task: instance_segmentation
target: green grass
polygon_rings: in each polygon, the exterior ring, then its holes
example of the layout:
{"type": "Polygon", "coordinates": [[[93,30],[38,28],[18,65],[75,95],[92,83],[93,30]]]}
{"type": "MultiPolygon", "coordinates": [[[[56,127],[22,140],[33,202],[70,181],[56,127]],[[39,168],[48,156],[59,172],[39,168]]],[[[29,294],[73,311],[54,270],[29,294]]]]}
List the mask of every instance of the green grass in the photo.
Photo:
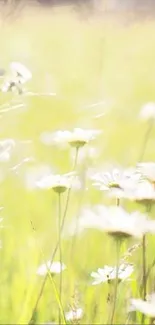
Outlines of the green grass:
{"type": "MultiPolygon", "coordinates": [[[[57,238],[57,196],[51,191],[28,191],[25,186],[23,176],[29,166],[24,167],[18,176],[11,173],[10,167],[19,162],[24,157],[32,155],[36,158],[37,163],[49,163],[55,172],[67,172],[71,170],[72,164],[70,150],[62,151],[57,148],[43,146],[39,138],[41,133],[46,130],[67,129],[75,127],[98,128],[103,130],[103,134],[95,144],[100,154],[93,162],[94,166],[112,162],[125,166],[134,165],[138,160],[147,124],[140,121],[138,117],[141,106],[146,102],[155,100],[155,23],[151,21],[141,22],[125,26],[121,22],[111,20],[105,21],[94,16],[79,19],[75,13],[63,8],[50,11],[28,10],[16,21],[2,23],[0,31],[1,47],[0,66],[8,68],[10,61],[18,61],[26,65],[32,71],[33,77],[27,88],[31,91],[41,92],[50,91],[57,92],[55,97],[25,97],[18,100],[26,102],[26,110],[19,109],[15,111],[3,113],[0,122],[0,135],[2,139],[6,137],[18,139],[30,139],[34,142],[26,147],[21,146],[13,156],[11,162],[1,168],[9,172],[1,185],[0,195],[1,204],[4,208],[3,215],[5,228],[1,230],[2,247],[0,254],[0,323],[18,323],[26,324],[30,318],[42,281],[36,274],[37,267],[42,263],[40,251],[44,252],[45,258],[49,259],[54,249],[57,238]],[[85,108],[87,105],[105,100],[105,105],[92,108],[85,108]],[[106,114],[99,119],[93,118],[106,107],[106,114]],[[36,233],[32,230],[30,219],[36,229],[36,233]]],[[[108,292],[108,284],[92,287],[90,273],[105,264],[115,264],[115,256],[112,242],[104,235],[95,231],[90,231],[77,239],[73,264],[70,256],[71,240],[63,240],[63,261],[67,266],[67,270],[63,274],[63,292],[62,301],[64,310],[67,311],[74,300],[78,300],[78,305],[83,306],[85,314],[82,323],[103,323],[107,321],[107,311],[106,296],[108,292]]],[[[44,292],[39,304],[36,316],[36,323],[57,322],[58,307],[51,284],[48,278],[44,292]]],[[[82,204],[101,203],[113,203],[96,190],[91,188],[83,194],[82,204]]],[[[129,295],[138,296],[137,284],[132,283],[132,287],[128,284],[122,285],[120,289],[120,297],[127,299],[129,295]]],[[[155,160],[154,143],[155,130],[153,128],[145,155],[145,160],[155,160]]],[[[79,198],[76,194],[72,193],[67,219],[74,217],[78,209],[79,198]]],[[[126,303],[121,301],[116,312],[116,323],[124,323],[126,316],[122,305],[126,303]]],[[[0,105],[11,99],[12,95],[0,93],[0,105]]],[[[154,241],[152,237],[148,255],[151,263],[154,253],[154,241]]],[[[134,255],[132,260],[138,265],[141,259],[139,249],[134,255]]],[[[130,210],[139,207],[129,205],[130,210]]],[[[138,269],[135,276],[139,276],[138,269]]]]}

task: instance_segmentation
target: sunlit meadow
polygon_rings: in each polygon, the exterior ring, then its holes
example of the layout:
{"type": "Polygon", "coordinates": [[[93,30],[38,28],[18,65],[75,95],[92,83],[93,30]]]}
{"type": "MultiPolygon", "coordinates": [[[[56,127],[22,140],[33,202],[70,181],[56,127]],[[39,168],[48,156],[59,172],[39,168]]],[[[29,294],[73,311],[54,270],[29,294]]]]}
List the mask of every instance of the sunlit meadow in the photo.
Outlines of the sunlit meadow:
{"type": "Polygon", "coordinates": [[[143,165],[139,167],[132,185],[124,186],[125,180],[119,182],[114,172],[114,179],[104,178],[105,190],[95,184],[97,172],[108,172],[115,168],[121,169],[135,168],[139,162],[155,162],[154,146],[155,128],[153,124],[155,95],[155,24],[153,20],[131,20],[128,16],[113,17],[85,12],[80,14],[67,7],[55,8],[51,10],[37,8],[26,8],[12,19],[5,11],[5,18],[1,19],[0,34],[1,45],[0,68],[7,71],[0,79],[2,90],[12,62],[21,62],[32,74],[32,78],[22,85],[24,89],[22,95],[15,91],[1,91],[0,96],[0,179],[1,183],[0,198],[1,202],[0,257],[0,324],[7,324],[70,323],[79,324],[128,324],[140,323],[152,324],[155,317],[151,303],[142,301],[155,291],[154,278],[154,251],[155,247],[154,224],[138,219],[132,224],[133,212],[139,212],[138,218],[147,213],[152,221],[154,218],[154,166],[143,171],[143,165]],[[73,135],[61,134],[63,142],[54,140],[58,130],[72,130],[78,128],[85,130],[99,130],[93,137],[80,133],[73,135]],[[147,178],[146,188],[141,195],[135,191],[135,184],[141,184],[137,175],[147,178]],[[41,179],[50,174],[67,174],[63,179],[58,176],[54,180],[41,179]],[[143,113],[147,103],[152,103],[149,117],[143,113]],[[116,215],[115,225],[111,226],[112,220],[116,215]],[[123,215],[129,223],[123,224],[123,215]],[[153,170],[150,177],[148,170],[153,170]],[[64,139],[70,143],[64,144],[64,139]]]}

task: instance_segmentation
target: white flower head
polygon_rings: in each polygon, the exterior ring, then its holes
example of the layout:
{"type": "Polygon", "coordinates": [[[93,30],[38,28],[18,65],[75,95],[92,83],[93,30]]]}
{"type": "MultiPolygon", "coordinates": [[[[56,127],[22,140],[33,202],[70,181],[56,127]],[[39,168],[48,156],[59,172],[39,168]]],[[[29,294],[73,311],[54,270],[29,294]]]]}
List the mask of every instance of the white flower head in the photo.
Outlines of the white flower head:
{"type": "Polygon", "coordinates": [[[0,140],[0,162],[8,162],[10,160],[11,154],[13,150],[13,149],[15,146],[15,141],[12,139],[3,139],[5,140],[0,140]]]}
{"type": "Polygon", "coordinates": [[[135,186],[124,194],[124,197],[132,201],[136,201],[136,202],[144,204],[144,205],[150,202],[151,203],[155,202],[155,190],[153,184],[150,183],[150,182],[143,180],[145,181],[142,181],[135,186]]]}
{"type": "Polygon", "coordinates": [[[155,163],[153,162],[145,162],[143,163],[138,163],[137,166],[137,170],[140,171],[138,172],[142,174],[142,176],[152,183],[154,184],[155,182],[155,163]]]}
{"type": "Polygon", "coordinates": [[[102,172],[94,173],[90,178],[94,181],[93,185],[97,187],[102,191],[109,191],[111,195],[112,194],[116,195],[118,197],[122,197],[123,195],[124,190],[133,187],[133,183],[134,184],[139,180],[140,176],[136,173],[134,169],[130,168],[126,170],[114,168],[109,172],[102,172]]]}
{"type": "Polygon", "coordinates": [[[48,133],[49,132],[44,133],[41,135],[41,139],[44,143],[49,145],[52,144],[63,144],[67,143],[71,145],[72,147],[79,148],[83,147],[83,146],[96,138],[101,132],[100,130],[85,130],[78,128],[76,128],[71,131],[57,131],[52,134],[48,133]]]}
{"type": "Polygon", "coordinates": [[[155,103],[153,102],[149,102],[147,103],[143,106],[142,107],[140,113],[140,118],[143,120],[155,119],[155,103]]]}
{"type": "Polygon", "coordinates": [[[1,89],[2,92],[14,92],[20,94],[24,93],[23,92],[23,86],[21,86],[32,78],[32,74],[31,73],[25,66],[18,62],[12,62],[10,65],[11,74],[6,77],[2,86],[1,89]]]}
{"type": "Polygon", "coordinates": [[[72,187],[72,186],[76,188],[80,188],[80,183],[76,176],[75,178],[75,173],[73,172],[69,172],[71,173],[60,175],[59,174],[55,175],[51,174],[37,181],[36,186],[42,189],[52,189],[56,192],[58,193],[62,193],[66,191],[68,189],[72,187]]]}
{"type": "Polygon", "coordinates": [[[36,186],[37,182],[41,180],[43,177],[45,178],[51,175],[52,174],[52,170],[51,166],[50,166],[46,164],[40,164],[28,168],[26,173],[25,176],[25,183],[26,187],[28,190],[32,190],[36,188],[36,186]]]}
{"type": "MultiPolygon", "coordinates": [[[[106,266],[102,269],[100,268],[96,271],[98,272],[92,272],[91,275],[94,279],[93,283],[91,284],[96,285],[102,283],[108,282],[108,283],[112,281],[113,280],[115,280],[117,275],[117,271],[116,267],[113,267],[105,265],[106,266]]],[[[133,265],[129,264],[122,264],[119,266],[118,273],[118,278],[120,281],[124,281],[128,279],[131,275],[133,273],[134,269],[133,265]]]]}
{"type": "Polygon", "coordinates": [[[10,65],[11,70],[13,75],[19,79],[18,81],[23,84],[24,83],[28,81],[32,78],[32,75],[30,71],[22,64],[18,62],[12,62],[10,65]]]}
{"type": "Polygon", "coordinates": [[[12,79],[7,79],[9,80],[5,80],[1,88],[1,91],[5,93],[8,92],[12,91],[12,92],[16,91],[17,85],[16,81],[12,79]]]}
{"type": "Polygon", "coordinates": [[[47,261],[47,263],[46,264],[42,264],[37,270],[37,274],[41,276],[47,276],[45,275],[49,272],[53,275],[61,273],[62,271],[66,269],[65,263],[64,265],[62,262],[62,264],[59,262],[55,262],[51,263],[51,261],[47,261]]]}
{"type": "Polygon", "coordinates": [[[82,318],[84,313],[83,312],[82,308],[77,308],[79,309],[70,310],[70,311],[65,313],[65,317],[67,321],[73,321],[73,322],[81,319],[82,318]]]}
{"type": "Polygon", "coordinates": [[[84,209],[79,218],[79,226],[83,229],[87,229],[91,228],[101,230],[99,231],[104,231],[112,235],[117,237],[124,238],[133,236],[139,238],[143,237],[143,233],[150,232],[151,225],[154,229],[153,221],[148,220],[146,215],[136,212],[129,213],[125,211],[122,207],[117,207],[115,206],[107,207],[99,205],[91,209],[84,209]]]}
{"type": "Polygon", "coordinates": [[[130,302],[130,306],[129,311],[138,311],[150,317],[155,317],[155,293],[151,294],[152,295],[147,296],[147,301],[145,301],[141,299],[131,299],[130,302]]]}

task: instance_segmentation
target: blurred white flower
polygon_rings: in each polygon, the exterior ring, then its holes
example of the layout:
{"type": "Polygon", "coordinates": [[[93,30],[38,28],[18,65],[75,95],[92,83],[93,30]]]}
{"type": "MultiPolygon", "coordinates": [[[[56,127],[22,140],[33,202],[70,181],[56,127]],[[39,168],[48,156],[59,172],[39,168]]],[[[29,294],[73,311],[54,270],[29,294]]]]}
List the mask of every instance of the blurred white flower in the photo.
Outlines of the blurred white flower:
{"type": "Polygon", "coordinates": [[[17,90],[18,88],[16,80],[8,79],[9,80],[5,80],[1,88],[1,91],[5,93],[5,92],[9,92],[11,91],[13,92],[17,90]]]}
{"type": "Polygon", "coordinates": [[[58,193],[62,193],[64,192],[71,187],[79,189],[80,187],[80,182],[76,176],[75,172],[71,172],[66,174],[60,175],[55,175],[51,174],[47,176],[44,177],[36,182],[36,186],[42,189],[52,189],[56,192],[58,193]]]}
{"type": "Polygon", "coordinates": [[[41,135],[41,141],[47,145],[54,144],[63,144],[67,143],[71,145],[73,147],[79,148],[84,146],[84,145],[92,140],[93,140],[102,132],[99,130],[85,130],[78,128],[73,129],[73,131],[57,131],[53,133],[50,133],[46,132],[41,135]]]}
{"type": "Polygon", "coordinates": [[[155,293],[151,294],[152,295],[147,296],[147,301],[145,301],[141,299],[130,299],[130,306],[129,311],[138,311],[150,317],[155,317],[155,293]]]}
{"type": "Polygon", "coordinates": [[[95,175],[91,175],[90,178],[94,181],[96,181],[92,184],[97,187],[102,191],[108,191],[112,193],[118,197],[122,197],[123,196],[123,192],[125,189],[129,189],[133,187],[139,180],[140,179],[140,175],[132,168],[127,169],[127,170],[113,168],[111,172],[98,172],[93,174],[95,175]]]}
{"type": "Polygon", "coordinates": [[[91,209],[84,209],[79,218],[78,227],[84,229],[93,228],[98,230],[103,231],[115,236],[126,237],[134,236],[140,238],[146,233],[151,231],[151,226],[154,233],[155,226],[155,222],[151,220],[148,220],[146,215],[136,212],[129,213],[125,211],[122,207],[110,206],[112,207],[107,207],[100,205],[96,206],[91,209]]]}
{"type": "Polygon", "coordinates": [[[23,91],[22,85],[28,81],[32,78],[32,75],[30,71],[22,64],[18,62],[13,62],[10,64],[10,68],[11,72],[10,76],[7,76],[1,88],[1,91],[4,92],[10,92],[8,91],[16,92],[22,95],[23,91]]]}
{"type": "Polygon", "coordinates": [[[0,140],[0,162],[6,162],[10,160],[11,155],[12,151],[15,146],[15,141],[12,139],[3,139],[5,140],[0,140]]]}
{"type": "Polygon", "coordinates": [[[105,267],[103,269],[99,268],[98,267],[97,272],[91,272],[91,277],[95,278],[94,279],[93,283],[92,284],[92,285],[96,285],[107,282],[110,280],[110,277],[113,271],[113,267],[112,267],[105,265],[105,267]]]}
{"type": "Polygon", "coordinates": [[[138,163],[137,165],[137,169],[142,175],[142,176],[152,183],[155,183],[155,163],[153,162],[146,162],[142,163],[138,163]]]}
{"type": "Polygon", "coordinates": [[[143,120],[154,119],[155,117],[155,103],[153,102],[150,102],[146,103],[146,104],[142,106],[140,113],[140,118],[143,120]]]}
{"type": "Polygon", "coordinates": [[[82,308],[77,308],[79,309],[70,310],[70,311],[65,313],[65,317],[67,321],[73,321],[80,320],[83,316],[83,312],[82,308]]]}
{"type": "Polygon", "coordinates": [[[46,177],[50,176],[53,171],[51,167],[52,166],[50,166],[46,164],[40,164],[42,165],[38,165],[30,167],[27,170],[24,177],[25,181],[26,188],[30,190],[31,190],[35,189],[37,185],[36,185],[38,181],[44,177],[46,177]]]}
{"type": "MultiPolygon", "coordinates": [[[[104,269],[98,268],[97,272],[92,272],[90,276],[94,278],[94,280],[92,284],[95,285],[106,282],[109,282],[115,279],[116,279],[117,271],[116,267],[112,267],[105,265],[104,269]]],[[[129,278],[132,273],[133,273],[134,269],[133,265],[129,264],[122,264],[119,266],[118,273],[118,279],[121,281],[123,281],[129,278]]]]}
{"type": "Polygon", "coordinates": [[[42,264],[37,270],[37,274],[41,276],[44,276],[49,272],[54,275],[54,274],[58,274],[62,272],[62,271],[66,269],[65,263],[64,265],[62,262],[62,264],[59,262],[55,262],[51,263],[51,261],[47,261],[47,263],[46,264],[42,264]]]}
{"type": "Polygon", "coordinates": [[[155,200],[155,190],[153,184],[150,183],[150,182],[143,180],[145,181],[143,181],[139,183],[131,189],[130,190],[125,192],[124,194],[124,198],[144,204],[151,202],[153,203],[155,200]]]}
{"type": "Polygon", "coordinates": [[[18,78],[18,82],[22,83],[22,84],[26,82],[32,78],[32,75],[30,71],[22,64],[18,62],[12,62],[10,65],[11,70],[13,75],[18,78]]]}

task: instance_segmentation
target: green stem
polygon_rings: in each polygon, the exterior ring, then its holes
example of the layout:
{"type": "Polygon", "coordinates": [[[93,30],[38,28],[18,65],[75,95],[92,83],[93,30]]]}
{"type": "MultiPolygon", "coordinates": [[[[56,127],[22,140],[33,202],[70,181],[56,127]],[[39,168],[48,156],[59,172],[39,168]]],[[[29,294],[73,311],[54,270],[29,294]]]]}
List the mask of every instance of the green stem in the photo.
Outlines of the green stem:
{"type": "Polygon", "coordinates": [[[112,311],[110,323],[112,325],[114,321],[114,317],[116,308],[117,297],[118,281],[119,265],[119,260],[120,250],[121,242],[118,240],[116,240],[116,276],[114,290],[113,302],[112,311]]]}
{"type": "MultiPolygon", "coordinates": [[[[62,267],[62,257],[61,240],[61,193],[58,193],[58,232],[59,248],[59,256],[60,264],[62,267]]],[[[61,302],[62,288],[62,272],[60,272],[60,276],[59,291],[60,302],[61,302]]],[[[59,324],[61,325],[61,312],[59,307],[59,324]]]]}
{"type": "MultiPolygon", "coordinates": [[[[40,300],[43,294],[44,288],[48,277],[48,273],[44,278],[43,282],[38,295],[34,306],[32,312],[31,317],[28,323],[28,325],[33,323],[33,320],[34,316],[36,313],[40,300]]],[[[67,213],[70,199],[71,191],[72,186],[68,190],[67,195],[65,208],[64,213],[62,218],[61,229],[60,234],[61,234],[63,229],[67,213]]],[[[59,247],[59,240],[58,240],[55,247],[54,251],[51,258],[51,265],[56,254],[59,247]]],[[[73,169],[71,170],[75,171],[78,159],[78,147],[76,150],[75,160],[73,165],[73,169]]]]}
{"type": "MultiPolygon", "coordinates": [[[[142,260],[143,276],[142,284],[143,288],[143,300],[146,300],[147,286],[147,279],[146,274],[147,276],[146,267],[146,235],[143,235],[142,242],[142,260]]],[[[145,315],[143,314],[142,313],[141,323],[144,324],[145,319],[145,315]]]]}
{"type": "Polygon", "coordinates": [[[75,228],[75,232],[72,239],[71,243],[70,258],[72,261],[72,265],[73,263],[75,254],[73,253],[75,252],[78,232],[78,226],[80,211],[81,208],[84,195],[84,192],[86,180],[86,174],[85,169],[84,167],[83,180],[83,187],[80,192],[80,196],[77,209],[76,219],[75,224],[76,222],[75,228]]]}
{"type": "MultiPolygon", "coordinates": [[[[67,324],[66,321],[65,316],[62,305],[60,297],[55,284],[52,276],[50,272],[48,273],[51,283],[52,283],[55,294],[56,299],[58,303],[60,312],[60,320],[61,322],[61,317],[62,315],[63,323],[64,324],[66,325],[67,324]]],[[[62,273],[61,271],[60,275],[62,273]]]]}
{"type": "Polygon", "coordinates": [[[150,135],[153,125],[153,122],[155,122],[151,119],[148,124],[148,127],[145,134],[144,139],[142,146],[142,147],[139,159],[140,162],[143,160],[145,153],[147,145],[150,135]]]}
{"type": "MultiPolygon", "coordinates": [[[[60,297],[54,282],[53,279],[53,278],[49,269],[49,267],[45,261],[44,253],[43,253],[42,249],[40,249],[40,253],[42,258],[42,260],[46,266],[47,272],[46,277],[45,275],[45,279],[47,277],[48,279],[48,276],[52,284],[55,294],[56,300],[58,304],[60,312],[60,316],[61,315],[63,320],[63,324],[66,324],[65,314],[64,313],[60,297]]],[[[33,224],[31,219],[30,221],[31,225],[35,235],[36,237],[36,229],[33,224]]],[[[32,319],[27,323],[29,324],[33,324],[33,319],[32,319]]],[[[36,309],[34,314],[35,316],[36,311],[36,309]]],[[[36,241],[37,243],[37,240],[36,241]]]]}
{"type": "Polygon", "coordinates": [[[120,198],[117,197],[116,200],[116,206],[120,206],[120,198]]]}

